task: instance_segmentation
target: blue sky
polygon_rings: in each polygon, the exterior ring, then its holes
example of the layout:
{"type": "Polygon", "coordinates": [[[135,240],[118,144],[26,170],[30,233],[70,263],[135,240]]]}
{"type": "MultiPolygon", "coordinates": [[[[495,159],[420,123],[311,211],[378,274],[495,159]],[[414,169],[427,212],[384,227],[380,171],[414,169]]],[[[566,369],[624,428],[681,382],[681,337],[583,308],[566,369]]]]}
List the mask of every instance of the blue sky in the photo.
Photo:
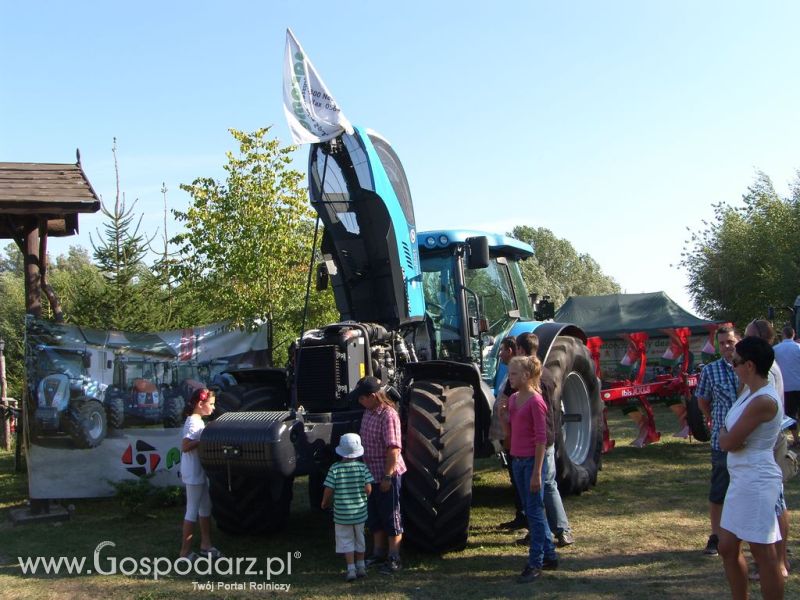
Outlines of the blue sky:
{"type": "MultiPolygon", "coordinates": [[[[663,290],[690,309],[684,272],[674,268],[689,232],[712,215],[712,202],[738,202],[759,169],[770,175],[783,195],[800,167],[800,80],[795,76],[800,59],[800,2],[673,1],[589,2],[334,2],[143,2],[134,3],[86,2],[67,3],[5,2],[0,27],[0,161],[73,162],[77,146],[90,181],[107,202],[114,199],[112,139],[117,137],[122,189],[144,214],[143,226],[153,233],[163,222],[162,181],[171,207],[186,208],[189,198],[178,186],[201,176],[222,177],[226,151],[235,149],[228,127],[249,131],[267,125],[284,144],[292,142],[282,113],[281,74],[286,27],[291,27],[348,118],[389,138],[403,161],[411,186],[419,228],[472,227],[505,232],[517,224],[547,227],[593,258],[630,293],[663,290]]],[[[98,216],[81,216],[81,237],[51,241],[51,251],[62,252],[75,243],[86,246],[103,222],[98,216]]],[[[295,166],[304,171],[307,149],[299,150],[295,166]]]]}

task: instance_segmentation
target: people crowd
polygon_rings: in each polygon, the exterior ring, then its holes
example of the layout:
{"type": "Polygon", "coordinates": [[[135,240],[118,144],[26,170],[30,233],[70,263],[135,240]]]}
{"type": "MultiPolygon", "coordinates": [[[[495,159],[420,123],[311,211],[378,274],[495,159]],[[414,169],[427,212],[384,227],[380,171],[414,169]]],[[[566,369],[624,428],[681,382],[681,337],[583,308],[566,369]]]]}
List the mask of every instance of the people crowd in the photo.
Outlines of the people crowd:
{"type": "MultiPolygon", "coordinates": [[[[765,600],[784,598],[784,582],[790,571],[786,543],[789,532],[789,515],[784,496],[782,470],[775,457],[788,427],[795,448],[800,446],[795,420],[800,409],[800,346],[791,327],[782,329],[783,340],[773,347],[775,332],[769,320],[757,319],[747,325],[741,338],[732,326],[721,326],[715,332],[720,358],[702,368],[695,392],[698,406],[709,422],[711,474],[708,498],[710,531],[703,554],[721,557],[733,600],[748,598],[749,580],[758,581],[765,600]],[[742,548],[747,544],[755,564],[749,572],[742,548]]],[[[490,437],[499,443],[516,510],[513,519],[498,526],[505,529],[527,529],[527,536],[517,541],[528,547],[526,562],[516,581],[523,583],[537,581],[543,572],[560,568],[558,550],[576,542],[555,479],[554,445],[560,412],[552,407],[556,382],[539,358],[537,335],[526,333],[501,340],[498,357],[507,370],[507,379],[501,383],[493,411],[490,437]]],[[[350,394],[350,401],[364,407],[359,434],[343,434],[335,451],[341,459],[331,467],[324,482],[323,509],[332,507],[337,552],[345,556],[347,582],[366,577],[368,566],[376,565],[380,574],[393,575],[401,572],[400,551],[403,533],[400,499],[404,471],[401,425],[398,410],[381,381],[368,375],[360,380],[350,394]],[[372,535],[372,556],[366,559],[365,526],[372,535]]],[[[196,391],[187,405],[187,418],[183,433],[181,475],[187,488],[187,508],[184,521],[180,556],[194,561],[199,556],[192,552],[193,529],[199,521],[201,534],[200,555],[222,556],[211,543],[209,487],[196,453],[204,417],[214,412],[214,392],[205,389],[196,391]]]]}

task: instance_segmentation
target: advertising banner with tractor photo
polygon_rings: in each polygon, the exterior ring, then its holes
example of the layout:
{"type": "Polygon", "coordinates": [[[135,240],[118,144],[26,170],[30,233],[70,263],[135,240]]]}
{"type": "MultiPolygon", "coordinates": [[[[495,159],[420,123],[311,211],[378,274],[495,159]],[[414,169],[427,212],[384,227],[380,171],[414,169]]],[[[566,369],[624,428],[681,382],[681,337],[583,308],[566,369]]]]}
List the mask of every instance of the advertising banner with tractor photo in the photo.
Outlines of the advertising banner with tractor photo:
{"type": "Polygon", "coordinates": [[[27,445],[30,497],[36,499],[110,496],[115,492],[111,482],[147,476],[157,485],[179,485],[180,441],[185,405],[195,388],[208,387],[220,391],[237,386],[236,378],[229,372],[269,366],[271,359],[268,343],[268,325],[246,332],[223,323],[155,333],[136,333],[98,330],[30,318],[26,322],[26,375],[29,402],[23,406],[23,420],[27,425],[27,445]]]}

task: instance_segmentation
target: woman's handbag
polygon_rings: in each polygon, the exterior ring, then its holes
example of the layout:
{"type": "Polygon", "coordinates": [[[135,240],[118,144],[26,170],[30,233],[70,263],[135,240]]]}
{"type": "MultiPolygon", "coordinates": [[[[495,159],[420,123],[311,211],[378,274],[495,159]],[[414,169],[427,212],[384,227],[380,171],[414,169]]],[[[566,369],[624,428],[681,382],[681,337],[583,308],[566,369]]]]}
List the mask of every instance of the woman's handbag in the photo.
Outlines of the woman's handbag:
{"type": "Polygon", "coordinates": [[[787,437],[784,432],[780,432],[778,438],[777,442],[774,448],[774,457],[775,461],[782,471],[783,477],[783,482],[787,482],[798,474],[798,458],[796,453],[788,448],[787,437]]]}

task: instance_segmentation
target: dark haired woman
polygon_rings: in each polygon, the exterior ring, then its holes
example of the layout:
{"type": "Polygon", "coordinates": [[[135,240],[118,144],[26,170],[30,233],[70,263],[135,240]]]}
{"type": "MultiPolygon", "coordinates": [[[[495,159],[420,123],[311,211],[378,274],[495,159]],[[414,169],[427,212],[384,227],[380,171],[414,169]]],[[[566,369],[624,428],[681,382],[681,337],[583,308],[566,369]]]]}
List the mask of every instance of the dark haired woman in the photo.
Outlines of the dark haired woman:
{"type": "Polygon", "coordinates": [[[183,523],[180,557],[192,560],[199,558],[191,550],[194,533],[195,523],[199,521],[201,536],[201,554],[216,558],[222,554],[212,545],[210,535],[210,525],[211,503],[207,478],[200,462],[198,450],[201,435],[205,426],[203,417],[213,414],[215,406],[215,397],[213,392],[205,388],[195,390],[186,406],[185,414],[189,414],[184,425],[181,446],[181,459],[180,468],[181,478],[186,487],[187,507],[183,523]]]}
{"type": "Polygon", "coordinates": [[[773,449],[783,418],[783,410],[776,391],[767,378],[774,359],[772,347],[763,339],[751,336],[745,338],[736,344],[732,364],[744,390],[729,410],[720,433],[719,442],[721,449],[728,452],[727,466],[731,480],[724,501],[720,525],[719,550],[734,600],[747,599],[749,589],[746,563],[741,551],[742,541],[747,541],[759,569],[762,597],[766,600],[783,599],[784,585],[776,544],[781,538],[775,508],[781,490],[782,474],[774,459],[773,449]]]}

